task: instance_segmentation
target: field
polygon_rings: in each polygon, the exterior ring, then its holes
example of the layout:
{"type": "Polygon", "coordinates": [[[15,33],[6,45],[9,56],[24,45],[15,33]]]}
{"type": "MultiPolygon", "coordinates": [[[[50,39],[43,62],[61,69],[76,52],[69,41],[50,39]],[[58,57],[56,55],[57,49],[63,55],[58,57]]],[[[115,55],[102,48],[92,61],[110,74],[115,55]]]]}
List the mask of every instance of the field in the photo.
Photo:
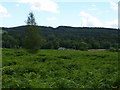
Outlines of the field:
{"type": "Polygon", "coordinates": [[[119,84],[118,75],[118,53],[116,52],[96,52],[84,51],[56,50],[40,50],[39,53],[35,54],[30,54],[25,51],[26,50],[20,49],[3,49],[2,61],[3,67],[2,78],[3,88],[118,88],[119,84]]]}

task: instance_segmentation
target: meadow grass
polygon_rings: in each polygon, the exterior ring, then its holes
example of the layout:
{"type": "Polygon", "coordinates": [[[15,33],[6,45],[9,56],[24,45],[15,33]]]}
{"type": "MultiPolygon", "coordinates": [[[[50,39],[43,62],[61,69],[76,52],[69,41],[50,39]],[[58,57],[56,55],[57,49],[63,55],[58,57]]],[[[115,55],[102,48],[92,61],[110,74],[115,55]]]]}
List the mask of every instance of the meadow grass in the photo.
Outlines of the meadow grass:
{"type": "Polygon", "coordinates": [[[118,53],[116,52],[96,52],[82,51],[62,50],[39,50],[39,53],[35,54],[30,54],[25,51],[26,50],[20,49],[5,49],[5,47],[2,51],[2,63],[3,67],[2,78],[3,88],[117,88],[119,87],[118,72],[118,53]]]}

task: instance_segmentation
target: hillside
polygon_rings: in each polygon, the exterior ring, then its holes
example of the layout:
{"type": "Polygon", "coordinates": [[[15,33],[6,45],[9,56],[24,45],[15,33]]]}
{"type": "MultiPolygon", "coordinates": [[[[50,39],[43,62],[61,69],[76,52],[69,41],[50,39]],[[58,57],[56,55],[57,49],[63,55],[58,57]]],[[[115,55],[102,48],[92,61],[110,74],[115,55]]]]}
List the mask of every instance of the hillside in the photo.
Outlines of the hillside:
{"type": "MultiPolygon", "coordinates": [[[[60,26],[56,28],[43,26],[39,26],[40,29],[43,34],[51,33],[52,34],[58,34],[62,33],[60,34],[65,33],[73,34],[73,35],[78,33],[79,34],[87,34],[85,35],[90,34],[106,34],[104,33],[109,34],[116,34],[119,32],[117,30],[119,29],[107,28],[93,27],[76,27],[64,26],[60,26]]],[[[12,32],[20,32],[26,29],[26,26],[21,26],[17,27],[7,28],[3,27],[2,30],[8,31],[9,33],[12,32]]]]}
{"type": "MultiPolygon", "coordinates": [[[[118,29],[106,28],[90,27],[76,27],[64,26],[60,26],[56,28],[41,26],[39,26],[40,30],[40,31],[42,35],[46,40],[47,42],[42,48],[52,49],[51,48],[55,49],[59,47],[72,48],[76,49],[80,49],[76,44],[81,42],[85,42],[86,43],[88,48],[105,48],[107,49],[111,47],[117,47],[118,43],[118,29]],[[59,45],[52,45],[53,43],[59,45]],[[69,45],[73,43],[75,45],[69,45]]],[[[7,28],[3,28],[3,31],[7,31],[7,33],[5,33],[5,36],[7,34],[20,41],[23,39],[23,32],[26,28],[26,26],[18,26],[20,27],[7,28]]],[[[7,42],[5,41],[4,40],[4,35],[3,36],[3,42],[7,42]]],[[[22,44],[22,41],[18,46],[22,46],[23,45],[19,45],[22,44]]],[[[3,44],[3,47],[5,47],[7,46],[3,44]]],[[[79,44],[78,46],[80,46],[79,44]]]]}

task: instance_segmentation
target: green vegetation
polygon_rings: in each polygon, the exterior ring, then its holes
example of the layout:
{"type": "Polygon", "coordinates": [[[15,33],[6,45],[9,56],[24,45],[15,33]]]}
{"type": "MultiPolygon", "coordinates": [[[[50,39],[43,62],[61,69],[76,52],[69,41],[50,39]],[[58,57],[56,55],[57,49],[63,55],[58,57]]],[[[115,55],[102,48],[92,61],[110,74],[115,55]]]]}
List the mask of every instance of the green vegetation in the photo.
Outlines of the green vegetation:
{"type": "Polygon", "coordinates": [[[2,71],[3,77],[2,75],[3,82],[3,88],[118,88],[120,84],[120,80],[116,77],[118,77],[118,53],[116,52],[97,52],[81,51],[75,50],[77,51],[67,50],[41,50],[36,54],[30,54],[24,50],[22,49],[5,49],[4,47],[3,52],[3,58],[2,62],[3,66],[3,73],[2,71]]]}
{"type": "Polygon", "coordinates": [[[0,34],[7,33],[6,31],[2,30],[0,30],[0,34]]]}
{"type": "MultiPolygon", "coordinates": [[[[119,38],[118,35],[119,31],[118,29],[106,28],[84,27],[74,27],[60,26],[56,28],[40,26],[38,26],[40,32],[42,37],[44,37],[46,42],[44,44],[42,43],[41,49],[58,49],[60,47],[64,47],[70,49],[82,50],[89,49],[105,49],[116,48],[114,49],[120,48],[120,44],[118,47],[119,42],[119,38]]],[[[7,28],[3,28],[3,30],[8,32],[9,33],[5,33],[1,36],[3,36],[3,48],[10,48],[8,47],[14,48],[19,47],[17,48],[21,47],[21,48],[23,47],[23,43],[24,39],[23,34],[24,30],[28,29],[27,28],[27,26],[19,26],[21,27],[7,28]],[[12,40],[15,44],[11,47],[11,43],[11,39],[7,37],[9,36],[12,37],[16,40],[12,40]]]]}
{"type": "Polygon", "coordinates": [[[41,48],[43,41],[42,43],[42,38],[39,32],[39,29],[37,25],[36,24],[34,15],[31,11],[31,13],[29,13],[29,15],[27,19],[26,24],[28,25],[27,28],[24,33],[24,37],[25,37],[23,41],[25,41],[22,43],[24,43],[23,47],[26,49],[27,49],[28,52],[33,53],[37,53],[37,51],[41,48]]]}
{"type": "Polygon", "coordinates": [[[0,31],[0,34],[3,33],[1,29],[0,31]]]}

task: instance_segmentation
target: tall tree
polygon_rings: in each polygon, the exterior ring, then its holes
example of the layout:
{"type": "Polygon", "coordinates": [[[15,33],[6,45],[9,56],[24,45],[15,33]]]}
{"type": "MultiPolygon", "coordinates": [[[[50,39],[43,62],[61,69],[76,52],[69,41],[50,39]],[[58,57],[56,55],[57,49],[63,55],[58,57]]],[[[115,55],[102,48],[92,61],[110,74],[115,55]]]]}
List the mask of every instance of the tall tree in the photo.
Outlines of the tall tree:
{"type": "Polygon", "coordinates": [[[33,13],[31,12],[30,11],[28,18],[26,22],[27,25],[27,29],[25,31],[25,37],[24,44],[24,48],[28,50],[26,51],[29,51],[31,53],[35,53],[39,50],[42,45],[42,42],[43,40],[40,34],[40,31],[35,21],[35,18],[33,13]]]}

